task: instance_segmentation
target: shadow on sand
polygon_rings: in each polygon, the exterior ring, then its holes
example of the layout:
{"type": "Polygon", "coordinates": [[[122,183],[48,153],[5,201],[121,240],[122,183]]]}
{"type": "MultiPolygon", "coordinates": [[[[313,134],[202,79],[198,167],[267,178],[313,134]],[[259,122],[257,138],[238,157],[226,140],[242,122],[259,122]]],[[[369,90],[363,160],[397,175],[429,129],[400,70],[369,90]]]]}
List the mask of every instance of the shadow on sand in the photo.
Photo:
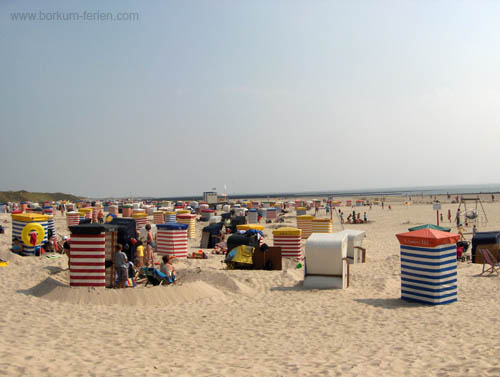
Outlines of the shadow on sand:
{"type": "Polygon", "coordinates": [[[64,287],[68,289],[69,285],[62,282],[53,278],[53,277],[49,276],[48,278],[31,288],[22,290],[18,290],[17,293],[21,293],[26,295],[40,297],[44,296],[48,294],[59,287],[64,287]]]}
{"type": "Polygon", "coordinates": [[[408,308],[417,306],[421,306],[422,304],[407,301],[400,298],[391,298],[387,299],[354,299],[358,302],[364,304],[387,309],[391,309],[408,308]]]}
{"type": "Polygon", "coordinates": [[[286,287],[280,286],[272,287],[271,286],[270,291],[305,291],[309,290],[303,287],[303,283],[302,281],[291,287],[286,287]]]}
{"type": "Polygon", "coordinates": [[[45,269],[48,270],[51,275],[60,273],[61,272],[65,270],[65,269],[60,267],[54,266],[46,266],[45,269]]]}

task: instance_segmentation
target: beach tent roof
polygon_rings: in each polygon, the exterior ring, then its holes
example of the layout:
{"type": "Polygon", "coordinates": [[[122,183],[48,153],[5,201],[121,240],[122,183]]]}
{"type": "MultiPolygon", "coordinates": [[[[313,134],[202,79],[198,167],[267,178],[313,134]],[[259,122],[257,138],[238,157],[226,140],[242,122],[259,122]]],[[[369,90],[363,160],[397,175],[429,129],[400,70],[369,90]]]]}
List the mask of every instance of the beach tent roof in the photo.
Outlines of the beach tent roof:
{"type": "Polygon", "coordinates": [[[156,224],[158,229],[175,230],[186,230],[189,226],[188,224],[178,223],[168,223],[164,224],[156,224]]]}
{"type": "Polygon", "coordinates": [[[69,228],[71,232],[73,235],[78,234],[99,234],[103,232],[116,231],[118,230],[118,225],[112,224],[114,225],[108,224],[92,224],[88,223],[90,224],[83,224],[71,226],[69,228]]]}
{"type": "Polygon", "coordinates": [[[410,246],[429,247],[436,247],[441,245],[450,244],[455,244],[460,238],[459,234],[455,234],[438,230],[427,228],[405,233],[397,234],[396,236],[401,244],[410,246]]]}
{"type": "Polygon", "coordinates": [[[425,225],[416,226],[408,229],[408,231],[416,231],[422,229],[433,229],[442,231],[446,232],[450,232],[452,230],[449,228],[441,227],[436,225],[430,224],[423,224],[425,225]]]}

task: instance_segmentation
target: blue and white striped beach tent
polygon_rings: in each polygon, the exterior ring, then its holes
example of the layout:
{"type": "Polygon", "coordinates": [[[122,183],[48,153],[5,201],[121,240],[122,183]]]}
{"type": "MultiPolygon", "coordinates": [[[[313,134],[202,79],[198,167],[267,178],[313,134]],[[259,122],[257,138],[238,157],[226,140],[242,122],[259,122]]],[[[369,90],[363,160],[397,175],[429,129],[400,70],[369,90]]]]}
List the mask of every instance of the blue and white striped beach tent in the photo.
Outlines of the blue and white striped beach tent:
{"type": "Polygon", "coordinates": [[[459,235],[432,229],[423,229],[396,235],[400,243],[401,263],[401,298],[406,300],[436,305],[448,304],[457,301],[457,270],[456,243],[459,239],[459,235]]]}
{"type": "MultiPolygon", "coordinates": [[[[24,252],[28,254],[35,254],[35,246],[27,244],[22,241],[22,233],[25,226],[32,223],[36,223],[42,226],[44,235],[43,240],[40,240],[42,244],[48,241],[49,220],[53,216],[34,214],[36,213],[29,213],[25,214],[12,214],[12,240],[16,238],[20,240],[23,245],[24,252]]],[[[14,246],[14,241],[11,242],[14,246]]]]}

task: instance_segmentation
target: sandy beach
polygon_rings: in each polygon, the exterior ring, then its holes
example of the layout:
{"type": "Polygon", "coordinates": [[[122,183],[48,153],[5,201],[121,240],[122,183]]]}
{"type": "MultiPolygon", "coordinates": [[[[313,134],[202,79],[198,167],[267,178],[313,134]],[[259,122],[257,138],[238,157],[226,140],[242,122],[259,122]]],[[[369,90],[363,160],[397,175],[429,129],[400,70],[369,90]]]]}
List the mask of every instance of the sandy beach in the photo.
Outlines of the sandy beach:
{"type": "MultiPolygon", "coordinates": [[[[109,289],[69,288],[66,255],[53,259],[15,256],[9,250],[11,242],[11,215],[1,214],[0,221],[7,231],[0,238],[0,257],[9,260],[8,267],[0,267],[0,351],[1,359],[0,376],[129,376],[134,375],[191,376],[500,376],[498,359],[500,331],[494,329],[499,309],[496,290],[500,288],[500,276],[480,277],[481,264],[458,263],[458,302],[449,305],[431,306],[410,303],[400,300],[401,289],[399,246],[395,234],[407,231],[410,226],[435,222],[436,216],[428,198],[415,198],[411,206],[404,206],[405,197],[386,198],[393,208],[362,207],[370,220],[369,224],[345,225],[346,229],[366,230],[367,263],[351,265],[351,286],[345,290],[307,290],[302,287],[303,269],[297,269],[294,262],[285,260],[282,271],[227,271],[221,262],[222,256],[209,253],[207,260],[176,260],[175,265],[180,277],[179,285],[162,287],[140,287],[125,290],[109,289]]],[[[485,196],[484,207],[488,216],[488,224],[478,226],[479,231],[500,230],[500,204],[485,196]]],[[[285,218],[285,224],[266,224],[265,241],[272,245],[272,229],[283,226],[296,226],[295,215],[292,210],[285,218]]],[[[454,214],[458,206],[441,195],[445,220],[442,225],[457,229],[445,219],[448,208],[454,214]]],[[[68,235],[65,218],[58,213],[56,217],[57,234],[68,235]]],[[[190,251],[198,250],[202,227],[207,224],[200,221],[197,225],[197,238],[190,241],[190,251]]],[[[339,222],[334,221],[334,231],[341,231],[339,222]]]]}

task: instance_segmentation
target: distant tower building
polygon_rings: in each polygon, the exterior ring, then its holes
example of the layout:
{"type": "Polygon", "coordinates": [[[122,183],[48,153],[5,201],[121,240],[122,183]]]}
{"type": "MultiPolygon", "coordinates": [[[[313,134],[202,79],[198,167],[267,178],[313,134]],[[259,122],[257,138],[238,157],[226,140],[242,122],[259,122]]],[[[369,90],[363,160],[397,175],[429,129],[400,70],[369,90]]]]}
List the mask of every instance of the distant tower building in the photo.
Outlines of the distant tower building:
{"type": "Polygon", "coordinates": [[[218,201],[218,197],[217,192],[213,192],[213,191],[211,192],[204,192],[203,195],[203,201],[207,202],[209,204],[216,204],[218,201]]]}

